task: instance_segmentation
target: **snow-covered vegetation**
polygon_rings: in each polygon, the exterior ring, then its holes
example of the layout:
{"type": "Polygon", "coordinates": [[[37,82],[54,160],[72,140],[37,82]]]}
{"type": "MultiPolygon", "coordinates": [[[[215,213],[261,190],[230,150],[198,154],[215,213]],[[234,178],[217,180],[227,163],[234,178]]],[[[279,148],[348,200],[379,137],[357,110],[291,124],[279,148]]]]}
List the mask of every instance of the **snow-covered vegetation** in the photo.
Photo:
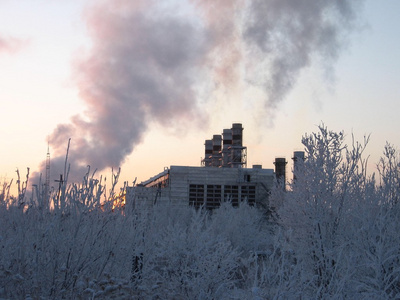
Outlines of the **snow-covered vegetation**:
{"type": "Polygon", "coordinates": [[[296,178],[284,193],[279,185],[269,195],[270,210],[255,208],[244,203],[234,208],[228,202],[213,211],[159,204],[152,207],[134,207],[129,201],[124,207],[114,207],[116,174],[107,189],[102,179],[97,179],[88,171],[81,184],[68,184],[67,179],[47,198],[40,183],[31,195],[26,194],[27,181],[18,180],[18,194],[15,198],[8,194],[9,187],[6,183],[0,192],[0,298],[33,299],[248,299],[400,299],[400,205],[399,201],[400,177],[399,154],[392,145],[387,144],[376,175],[367,175],[367,160],[362,156],[369,140],[367,136],[361,144],[355,141],[350,146],[344,145],[344,134],[330,131],[321,124],[316,133],[302,137],[307,159],[296,166],[296,178]]]}

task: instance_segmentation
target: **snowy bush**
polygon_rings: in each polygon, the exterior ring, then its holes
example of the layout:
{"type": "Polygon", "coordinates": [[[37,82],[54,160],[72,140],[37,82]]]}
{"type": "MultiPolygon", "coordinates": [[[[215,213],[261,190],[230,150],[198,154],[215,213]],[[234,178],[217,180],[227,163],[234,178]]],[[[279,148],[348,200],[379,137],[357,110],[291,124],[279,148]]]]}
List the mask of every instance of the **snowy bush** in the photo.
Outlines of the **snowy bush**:
{"type": "Polygon", "coordinates": [[[344,133],[334,133],[321,124],[317,133],[305,135],[303,141],[307,158],[296,166],[296,178],[285,193],[279,186],[271,192],[269,202],[274,204],[272,215],[243,203],[238,207],[233,207],[227,202],[212,211],[159,203],[151,207],[134,207],[133,203],[122,204],[120,194],[115,189],[119,172],[112,175],[111,186],[107,188],[105,178],[96,178],[89,168],[81,183],[69,184],[67,168],[59,187],[46,196],[42,184],[37,184],[31,196],[26,193],[28,179],[17,182],[19,186],[17,198],[9,195],[9,184],[3,185],[0,196],[0,298],[16,299],[253,299],[400,299],[400,214],[399,199],[400,179],[399,152],[388,143],[378,164],[378,174],[368,176],[366,170],[367,160],[362,157],[368,142],[368,137],[361,143],[353,141],[352,146],[346,146],[344,133]]]}
{"type": "Polygon", "coordinates": [[[375,177],[366,175],[366,160],[361,157],[368,142],[367,137],[362,144],[354,142],[351,147],[344,144],[344,134],[330,131],[321,124],[318,132],[303,138],[307,158],[299,167],[295,181],[291,185],[291,192],[286,193],[283,204],[278,211],[280,225],[288,239],[286,245],[298,271],[297,285],[293,285],[293,277],[290,287],[290,294],[295,295],[301,294],[308,298],[341,299],[346,298],[381,299],[392,299],[400,297],[399,266],[398,257],[400,253],[397,198],[398,194],[398,163],[393,161],[398,155],[394,149],[385,149],[385,158],[380,162],[381,184],[375,184],[375,177]]]}

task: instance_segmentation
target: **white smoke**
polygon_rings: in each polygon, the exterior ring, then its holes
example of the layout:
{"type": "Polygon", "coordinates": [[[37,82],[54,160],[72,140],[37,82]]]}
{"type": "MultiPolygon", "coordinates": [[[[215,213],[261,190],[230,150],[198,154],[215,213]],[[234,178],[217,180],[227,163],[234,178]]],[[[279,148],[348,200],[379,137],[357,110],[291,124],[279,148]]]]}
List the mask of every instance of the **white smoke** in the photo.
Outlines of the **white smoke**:
{"type": "Polygon", "coordinates": [[[55,155],[54,161],[63,161],[67,140],[72,137],[71,161],[76,165],[83,167],[87,165],[101,169],[120,166],[124,160],[142,140],[150,123],[155,122],[167,127],[188,127],[207,123],[207,116],[201,104],[205,100],[200,97],[201,86],[211,81],[210,86],[222,86],[229,88],[244,84],[261,88],[265,94],[265,111],[272,117],[277,105],[294,86],[301,70],[312,64],[316,57],[322,57],[332,65],[338,57],[346,39],[346,34],[352,30],[362,0],[325,1],[319,0],[272,0],[232,1],[228,0],[210,1],[193,0],[181,3],[153,1],[108,0],[89,7],[85,15],[92,44],[88,53],[76,59],[74,76],[85,105],[81,114],[74,116],[68,124],[59,124],[49,139],[55,155]]]}

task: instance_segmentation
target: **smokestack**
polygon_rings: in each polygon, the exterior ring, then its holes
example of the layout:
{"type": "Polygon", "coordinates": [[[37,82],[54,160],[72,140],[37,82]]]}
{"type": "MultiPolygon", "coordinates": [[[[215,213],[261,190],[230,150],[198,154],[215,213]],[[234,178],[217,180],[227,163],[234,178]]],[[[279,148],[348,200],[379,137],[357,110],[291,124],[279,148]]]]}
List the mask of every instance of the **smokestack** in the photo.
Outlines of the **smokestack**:
{"type": "Polygon", "coordinates": [[[205,140],[205,151],[204,166],[206,167],[210,167],[212,164],[213,146],[213,141],[211,140],[205,140]]]}
{"type": "Polygon", "coordinates": [[[212,140],[213,144],[212,159],[212,166],[215,167],[220,167],[222,163],[222,153],[221,151],[222,139],[221,135],[213,135],[213,139],[212,140]]]}
{"type": "Polygon", "coordinates": [[[299,174],[302,163],[303,164],[305,157],[305,152],[303,151],[294,151],[293,156],[293,178],[294,182],[297,178],[297,177],[299,174]]]}
{"type": "Polygon", "coordinates": [[[222,152],[223,156],[223,167],[231,167],[231,162],[230,149],[232,145],[232,129],[224,129],[223,132],[223,148],[222,152]]]}
{"type": "Polygon", "coordinates": [[[245,152],[246,148],[244,147],[243,146],[243,128],[241,123],[233,123],[232,126],[232,137],[231,158],[231,163],[233,168],[237,168],[247,164],[246,163],[246,157],[245,152]]]}
{"type": "Polygon", "coordinates": [[[232,130],[231,128],[232,134],[232,145],[235,146],[242,146],[243,144],[243,128],[241,123],[235,123],[233,124],[232,125],[232,130]]]}
{"type": "Polygon", "coordinates": [[[275,169],[275,173],[278,184],[282,184],[283,188],[284,189],[285,189],[286,181],[286,165],[287,163],[285,158],[275,158],[275,163],[274,161],[275,169]]]}

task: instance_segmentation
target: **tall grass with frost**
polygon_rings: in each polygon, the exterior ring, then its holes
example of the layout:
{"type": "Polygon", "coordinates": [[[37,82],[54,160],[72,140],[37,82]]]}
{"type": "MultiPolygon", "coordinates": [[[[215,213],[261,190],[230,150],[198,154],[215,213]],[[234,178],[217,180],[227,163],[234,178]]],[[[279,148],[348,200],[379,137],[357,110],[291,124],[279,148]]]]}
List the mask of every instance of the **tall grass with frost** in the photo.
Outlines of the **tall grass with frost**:
{"type": "Polygon", "coordinates": [[[367,161],[364,157],[368,136],[362,144],[355,141],[349,146],[344,143],[344,134],[333,132],[321,125],[316,133],[305,135],[302,141],[306,152],[306,160],[298,167],[295,181],[291,182],[286,193],[279,186],[272,190],[268,200],[274,210],[264,211],[243,203],[236,209],[227,202],[211,212],[186,206],[173,206],[161,203],[150,207],[134,204],[134,193],[125,206],[115,206],[114,201],[121,191],[116,190],[119,172],[113,173],[110,186],[88,168],[80,183],[68,183],[69,166],[66,159],[63,181],[46,196],[41,182],[34,187],[32,195],[27,194],[29,175],[23,181],[18,177],[18,196],[9,196],[10,184],[2,184],[0,198],[0,298],[32,299],[224,299],[400,299],[400,208],[399,197],[400,169],[399,152],[388,143],[378,164],[378,174],[369,176],[366,171],[367,161]]]}

